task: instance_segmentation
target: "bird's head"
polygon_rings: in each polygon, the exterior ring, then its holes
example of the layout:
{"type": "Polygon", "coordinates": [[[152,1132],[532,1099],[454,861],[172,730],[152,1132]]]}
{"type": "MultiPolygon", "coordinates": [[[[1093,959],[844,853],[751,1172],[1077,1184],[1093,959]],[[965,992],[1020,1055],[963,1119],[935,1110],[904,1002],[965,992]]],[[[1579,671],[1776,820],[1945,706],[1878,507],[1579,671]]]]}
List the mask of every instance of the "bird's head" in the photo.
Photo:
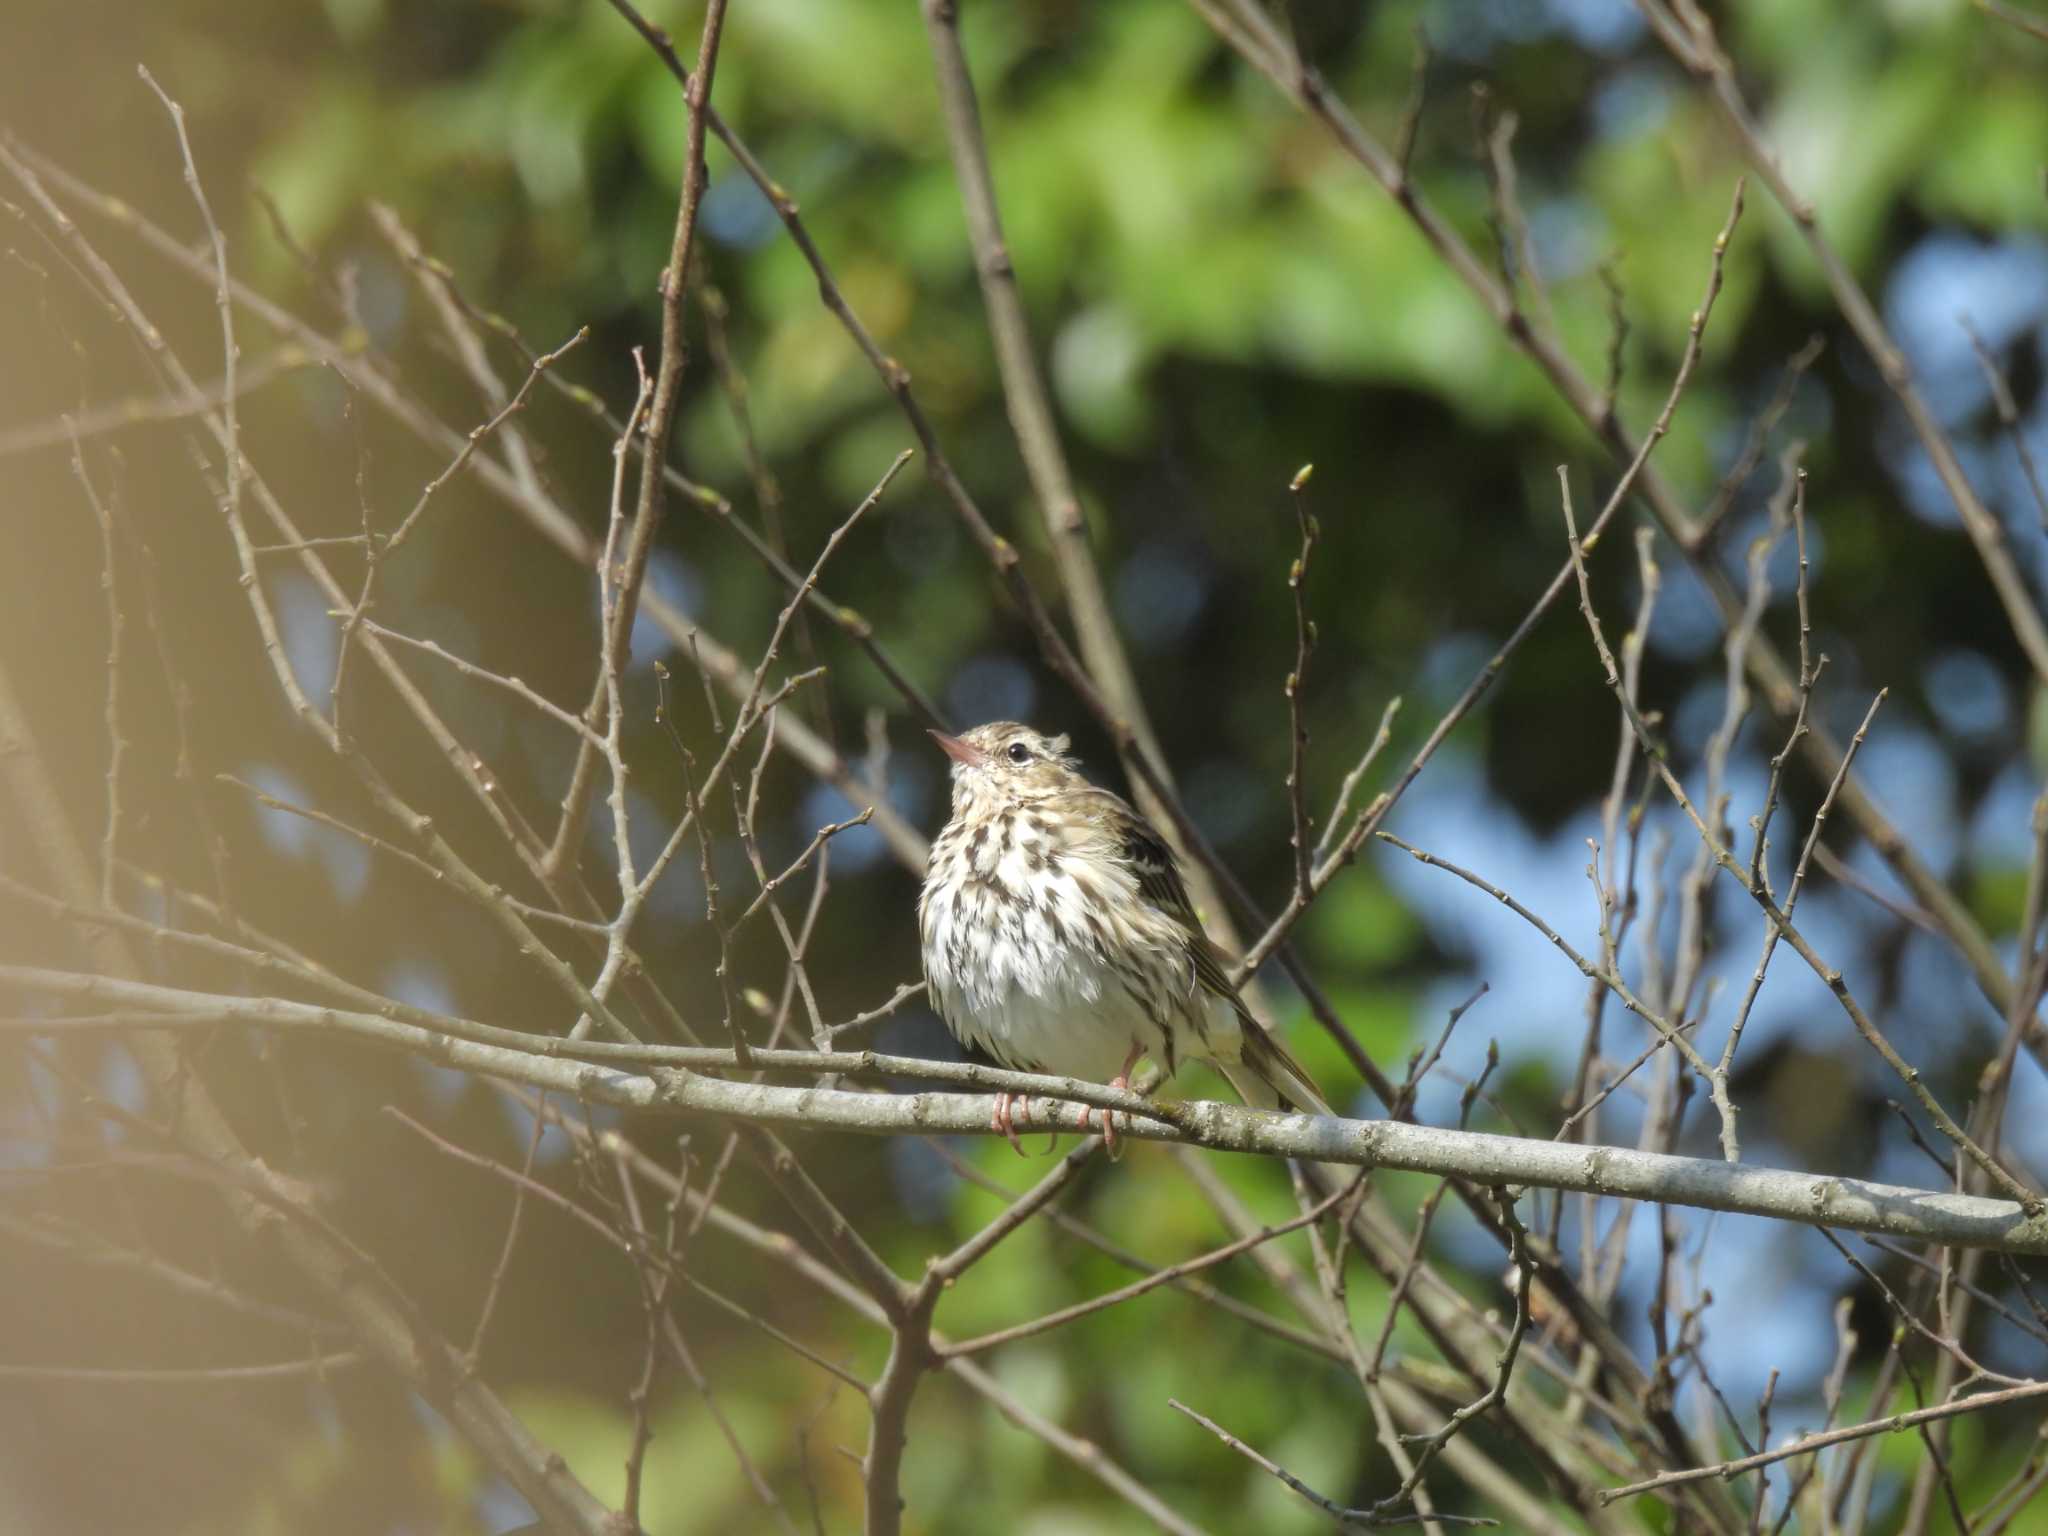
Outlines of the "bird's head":
{"type": "Polygon", "coordinates": [[[1066,754],[1070,739],[1066,735],[1046,736],[1022,724],[1006,721],[983,724],[953,737],[933,730],[932,736],[951,759],[955,801],[985,797],[1007,800],[1034,797],[1083,783],[1076,760],[1066,754]]]}

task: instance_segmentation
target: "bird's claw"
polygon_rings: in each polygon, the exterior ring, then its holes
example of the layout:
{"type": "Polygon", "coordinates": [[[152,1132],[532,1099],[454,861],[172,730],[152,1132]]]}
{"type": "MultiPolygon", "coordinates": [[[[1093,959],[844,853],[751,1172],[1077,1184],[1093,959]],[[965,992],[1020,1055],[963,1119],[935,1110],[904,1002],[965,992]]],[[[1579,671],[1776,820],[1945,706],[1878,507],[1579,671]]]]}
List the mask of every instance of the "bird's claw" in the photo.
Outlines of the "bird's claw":
{"type": "MultiPolygon", "coordinates": [[[[1120,1160],[1122,1152],[1114,1122],[1115,1111],[1104,1108],[1099,1110],[1101,1118],[1103,1144],[1106,1155],[1113,1161],[1120,1160]]],[[[1135,1044],[1122,1069],[1109,1086],[1121,1091],[1129,1091],[1128,1075],[1140,1053],[1135,1044]]],[[[1083,1115],[1085,1124],[1098,1111],[1088,1111],[1083,1115]]]]}
{"type": "MultiPolygon", "coordinates": [[[[1006,1138],[1013,1150],[1021,1157],[1027,1155],[1013,1122],[1012,1107],[1014,1096],[1007,1092],[1001,1092],[996,1095],[991,1117],[991,1128],[1006,1138]]],[[[1028,1116],[1028,1099],[1025,1109],[1028,1116]]]]}
{"type": "Polygon", "coordinates": [[[1084,1113],[1084,1122],[1091,1122],[1096,1115],[1100,1114],[1101,1134],[1106,1155],[1113,1161],[1120,1160],[1122,1151],[1114,1122],[1115,1112],[1105,1108],[1097,1110],[1089,1110],[1084,1113]]]}

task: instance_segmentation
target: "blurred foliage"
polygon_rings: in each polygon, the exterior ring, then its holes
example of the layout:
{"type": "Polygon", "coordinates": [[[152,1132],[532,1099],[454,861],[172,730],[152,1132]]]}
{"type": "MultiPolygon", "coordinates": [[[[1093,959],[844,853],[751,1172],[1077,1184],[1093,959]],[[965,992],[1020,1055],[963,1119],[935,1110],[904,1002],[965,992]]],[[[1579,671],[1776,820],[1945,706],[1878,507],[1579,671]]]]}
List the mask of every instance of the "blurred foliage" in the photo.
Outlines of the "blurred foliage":
{"type": "MultiPolygon", "coordinates": [[[[1393,695],[1403,696],[1384,784],[1556,570],[1564,552],[1553,466],[1604,495],[1612,465],[1386,197],[1174,0],[964,6],[1009,243],[1115,605],[1191,807],[1242,876],[1276,907],[1288,882],[1283,677],[1293,662],[1286,482],[1305,462],[1324,533],[1308,581],[1322,636],[1307,690],[1311,804],[1325,807],[1393,695]]],[[[393,205],[474,302],[537,348],[593,332],[563,372],[620,406],[631,397],[631,348],[651,348],[682,156],[680,100],[649,49],[598,0],[11,0],[0,80],[5,126],[190,239],[196,229],[143,59],[192,114],[193,138],[239,273],[327,331],[357,321],[451,424],[482,420],[428,309],[364,208],[393,205]],[[313,255],[319,282],[272,230],[258,188],[313,255]]],[[[1968,541],[1918,489],[1876,373],[1835,314],[1798,233],[1754,186],[1707,339],[1704,361],[1657,464],[1694,507],[1712,495],[1787,359],[1817,333],[1828,342],[1759,471],[1737,492],[1724,558],[1737,571],[1791,437],[1808,445],[1817,643],[1831,661],[1822,707],[1852,727],[1871,691],[1894,689],[1868,763],[1879,797],[1930,845],[1997,938],[2019,924],[2029,837],[2024,823],[2048,733],[1968,541]]],[[[1425,194],[1489,258],[1501,251],[1479,135],[1503,113],[1545,285],[1568,350],[1599,379],[1612,339],[1609,272],[1627,318],[1621,411],[1638,426],[1655,415],[1725,219],[1738,159],[1706,102],[1618,0],[1462,0],[1294,8],[1294,28],[1336,94],[1383,140],[1398,134],[1420,30],[1430,40],[1412,167],[1425,194]]],[[[1727,7],[1725,34],[1792,181],[1815,196],[1825,228],[1896,328],[1947,326],[1956,308],[1981,309],[2037,441],[2048,437],[2048,53],[1955,0],[1775,0],[1727,7]]],[[[1058,590],[1005,416],[917,9],[873,0],[737,0],[716,78],[716,104],[795,199],[851,304],[907,369],[957,468],[1045,592],[1058,590]]],[[[502,1530],[527,1517],[432,1414],[366,1374],[332,1384],[203,1389],[172,1416],[155,1388],[0,1384],[0,1482],[12,1485],[27,1529],[223,1531],[502,1530]]],[[[999,1352],[990,1363],[1029,1406],[1100,1445],[1214,1530],[1314,1531],[1306,1506],[1163,1407],[1226,1392],[1230,1427],[1328,1492],[1357,1502],[1392,1485],[1336,1368],[1228,1324],[1171,1290],[999,1352]]],[[[329,1044],[280,1052],[297,1131],[265,1110],[267,1066],[223,1043],[207,1069],[246,1089],[246,1132],[279,1165],[334,1169],[337,1219],[464,1337],[497,1252],[510,1195],[477,1171],[432,1156],[378,1111],[395,1102],[468,1146],[517,1162],[528,1125],[493,1091],[329,1044]]],[[[1446,1060],[1469,1076],[1490,1035],[1506,1061],[1474,1124],[1548,1132],[1577,1050],[1582,984],[1548,955],[1500,975],[1495,919],[1468,891],[1425,900],[1402,868],[1363,858],[1298,937],[1351,1028],[1396,1073],[1477,978],[1495,990],[1446,1060]]],[[[765,202],[715,145],[696,282],[724,294],[731,351],[799,565],[911,439],[765,202]]],[[[1516,889],[1543,869],[1546,915],[1575,934],[1591,924],[1580,873],[1617,723],[1576,615],[1559,608],[1437,762],[1401,830],[1431,845],[1461,817],[1503,864],[1483,870],[1516,889]]],[[[1025,713],[1111,766],[918,466],[831,566],[825,585],[959,718],[1025,713]]],[[[221,788],[213,798],[269,923],[349,976],[478,1016],[549,1026],[494,933],[387,869],[310,835],[293,842],[221,788]]],[[[630,1272],[554,1212],[530,1207],[484,1368],[602,1495],[615,1497],[642,1319],[630,1272]]],[[[352,788],[291,729],[233,591],[226,545],[161,427],[123,434],[122,493],[162,566],[167,625],[195,677],[198,739],[242,744],[205,771],[278,775],[300,800],[355,805],[352,788]]],[[[479,493],[452,488],[383,601],[403,622],[574,705],[588,687],[593,601],[580,574],[479,493]]],[[[16,458],[3,526],[0,638],[64,741],[82,825],[93,826],[99,555],[60,448],[16,458]]],[[[1121,1532],[1145,1523],[953,1379],[926,1386],[905,1471],[911,1529],[1121,1532]]],[[[865,1408],[794,1357],[713,1309],[686,1323],[729,1429],[791,1510],[814,1488],[832,1529],[848,1528],[865,1408]]],[[[1752,1157],[1871,1172],[1886,1087],[1811,1000],[1746,1066],[1752,1157]]],[[[1965,1098],[1996,1025],[1936,948],[1859,906],[1837,921],[1869,994],[1954,1103],[1965,1098]]],[[[997,1208],[925,1148],[805,1139],[811,1168],[885,1254],[911,1270],[997,1208]]],[[[356,528],[361,407],[322,369],[292,368],[243,411],[252,450],[313,534],[356,528]]],[[[916,972],[911,875],[871,841],[843,838],[811,967],[828,1018],[864,1009],[916,972]]],[[[1,320],[49,362],[0,381],[0,428],[141,388],[124,358],[81,362],[60,338],[99,325],[44,250],[0,269],[1,320]]],[[[6,1358],[177,1360],[184,1312],[107,1335],[137,1295],[38,1253],[7,1285],[6,1358]]],[[[663,1533],[764,1528],[707,1401],[664,1379],[645,1518],[663,1533]]],[[[1030,1223],[946,1300],[939,1325],[959,1335],[1011,1323],[1115,1287],[1129,1272],[1043,1223],[1030,1223]]],[[[768,634],[781,590],[712,519],[673,509],[655,581],[746,657],[768,634]]],[[[1178,1258],[1219,1241],[1213,1218],[1155,1148],[1095,1170],[1071,1209],[1133,1252],[1178,1258]]],[[[928,830],[942,815],[938,771],[884,679],[820,625],[830,700],[811,716],[861,751],[880,710],[898,807],[928,830]]],[[[870,1375],[880,1363],[873,1333],[779,1268],[707,1235],[692,1253],[706,1283],[743,1295],[770,1321],[870,1375]]],[[[1665,550],[1667,586],[1644,695],[1672,718],[1679,739],[1719,709],[1716,641],[1702,597],[1665,550]]],[[[567,761],[561,744],[441,674],[423,683],[528,810],[550,811],[567,761]]],[[[676,460],[753,519],[760,514],[732,402],[717,385],[700,308],[676,460]]],[[[2035,515],[1967,373],[1936,398],[2034,579],[2043,571],[2035,515]]],[[[692,1019],[715,1019],[712,949],[692,869],[641,937],[692,1019]]],[[[525,418],[566,503],[602,519],[608,443],[544,391],[525,418]]],[[[633,679],[639,790],[655,823],[682,803],[648,679],[633,679]]],[[[364,484],[386,527],[441,465],[415,443],[377,438],[364,484]]],[[[210,297],[151,267],[139,286],[189,358],[214,358],[210,297]]],[[[1962,1426],[1950,1453],[1958,1485],[1980,1499],[2018,1465],[2024,1435],[1962,1426]]],[[[488,843],[388,707],[372,717],[453,839],[488,843]]],[[[774,864],[844,805],[776,764],[774,864]]],[[[1497,1253],[1447,1209],[1434,1239],[1479,1295],[1500,1300],[1497,1253]]],[[[1786,1306],[1825,1323],[1849,1279],[1820,1260],[1787,1259],[1786,1306]]],[[[1351,1092],[1351,1070],[1288,993],[1275,993],[1291,1039],[1323,1082],[1351,1092]]],[[[1611,626],[1635,599],[1626,539],[1609,539],[1596,571],[1611,626]]],[[[1048,1167],[994,1141],[953,1149],[1013,1189],[1048,1167]]],[[[150,863],[195,869],[189,827],[136,830],[150,863]]],[[[1262,1212],[1285,1213],[1275,1168],[1219,1165],[1262,1212]]],[[[1772,1364],[1728,1337],[1713,1357],[1751,1396],[1772,1364]]],[[[879,1036],[884,1047],[938,1051],[938,1028],[909,1014],[879,1036]]],[[[1911,1480],[1917,1446],[1885,1443],[1881,1508],[1911,1480]]],[[[725,1194],[745,1215],[795,1224],[737,1171],[725,1194]]],[[[0,1052],[0,1105],[38,1090],[12,1051],[0,1052]]],[[[690,4],[650,4],[686,51],[700,20],[690,4]]],[[[149,1216],[185,1240],[210,1219],[183,1203],[149,1216]]],[[[1779,1389],[1811,1421],[1821,1361],[1779,1389]]],[[[1251,1265],[1208,1277],[1230,1293],[1271,1299],[1251,1265]]],[[[781,969],[763,940],[742,979],[773,994],[781,969]]],[[[1822,789],[1795,773],[1789,813],[1803,826],[1822,789]]],[[[1385,1290],[1354,1283],[1368,1338],[1385,1290]]],[[[1625,1331],[1643,1339],[1642,1293],[1624,1288],[1625,1331]]],[[[54,935],[27,929],[5,948],[55,951],[54,935]]],[[[1752,767],[1775,749],[1753,726],[1742,749],[1752,767]]],[[[1768,627],[1794,635],[1783,581],[1768,627]]]]}

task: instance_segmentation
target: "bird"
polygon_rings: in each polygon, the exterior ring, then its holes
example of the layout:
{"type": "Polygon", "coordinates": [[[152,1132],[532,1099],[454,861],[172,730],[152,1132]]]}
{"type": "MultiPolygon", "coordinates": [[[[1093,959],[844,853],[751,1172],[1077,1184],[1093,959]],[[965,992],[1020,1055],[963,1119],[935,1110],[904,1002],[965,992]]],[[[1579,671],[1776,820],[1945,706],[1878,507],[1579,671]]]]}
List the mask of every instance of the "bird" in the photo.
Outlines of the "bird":
{"type": "MultiPolygon", "coordinates": [[[[956,1039],[1007,1068],[1128,1086],[1132,1069],[1148,1056],[1171,1078],[1181,1060],[1194,1056],[1214,1065],[1249,1106],[1332,1113],[1305,1068],[1251,1015],[1194,910],[1174,853],[1159,832],[1124,799],[1086,779],[1065,735],[1047,736],[1016,722],[998,720],[955,735],[930,732],[951,762],[951,817],[932,844],[917,914],[930,1002],[956,1039]]],[[[990,1123],[1022,1153],[1013,1122],[1013,1094],[1000,1093],[990,1123]]],[[[1105,1143],[1114,1154],[1116,1138],[1107,1110],[1101,1112],[1105,1143]]]]}

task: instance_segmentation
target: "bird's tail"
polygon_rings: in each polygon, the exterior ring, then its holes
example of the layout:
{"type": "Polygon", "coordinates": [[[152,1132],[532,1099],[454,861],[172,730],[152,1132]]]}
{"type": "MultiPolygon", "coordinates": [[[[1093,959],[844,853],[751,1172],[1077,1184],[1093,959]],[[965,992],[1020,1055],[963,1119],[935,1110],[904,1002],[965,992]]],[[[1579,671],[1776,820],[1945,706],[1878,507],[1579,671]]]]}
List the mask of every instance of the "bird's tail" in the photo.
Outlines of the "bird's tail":
{"type": "Polygon", "coordinates": [[[1281,1108],[1324,1115],[1335,1113],[1316,1087],[1305,1068],[1278,1041],[1253,1019],[1243,1019],[1239,1062],[1216,1064],[1231,1086],[1247,1106],[1262,1108],[1281,1108]]]}
{"type": "MultiPolygon", "coordinates": [[[[1239,1062],[1214,1064],[1247,1107],[1282,1109],[1326,1115],[1335,1113],[1321,1095],[1304,1067],[1271,1035],[1249,1018],[1244,1023],[1239,1062]]],[[[1307,1162],[1299,1164],[1327,1193],[1345,1187],[1360,1171],[1352,1165],[1321,1162],[1307,1162]]]]}

